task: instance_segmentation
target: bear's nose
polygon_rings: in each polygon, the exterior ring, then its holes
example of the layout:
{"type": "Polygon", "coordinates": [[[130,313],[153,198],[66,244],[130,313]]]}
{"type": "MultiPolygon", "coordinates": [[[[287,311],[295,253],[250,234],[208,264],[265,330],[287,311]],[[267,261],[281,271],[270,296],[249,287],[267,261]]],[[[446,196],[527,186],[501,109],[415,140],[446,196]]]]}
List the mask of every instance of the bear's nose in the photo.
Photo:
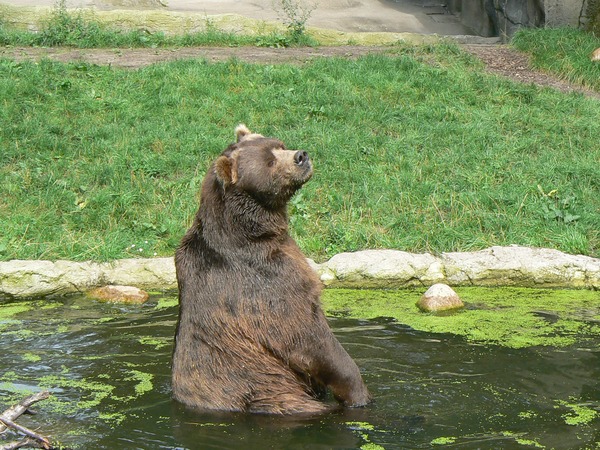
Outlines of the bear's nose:
{"type": "Polygon", "coordinates": [[[294,156],[294,163],[300,166],[304,165],[309,159],[308,153],[305,151],[297,151],[294,156]]]}

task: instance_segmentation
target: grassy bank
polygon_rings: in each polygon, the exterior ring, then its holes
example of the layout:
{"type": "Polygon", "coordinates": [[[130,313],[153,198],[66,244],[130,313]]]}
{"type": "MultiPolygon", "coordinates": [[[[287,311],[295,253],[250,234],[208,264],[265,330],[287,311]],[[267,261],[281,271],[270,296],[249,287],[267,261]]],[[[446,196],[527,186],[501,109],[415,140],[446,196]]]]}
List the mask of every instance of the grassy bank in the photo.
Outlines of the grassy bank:
{"type": "Polygon", "coordinates": [[[68,9],[65,0],[58,0],[52,9],[31,10],[0,4],[0,45],[17,46],[65,46],[83,48],[127,47],[146,48],[192,46],[247,46],[280,47],[317,45],[317,41],[304,32],[304,22],[300,21],[293,26],[255,21],[238,16],[238,21],[247,20],[249,24],[243,24],[242,29],[252,32],[247,33],[233,32],[223,28],[231,28],[231,19],[197,14],[184,16],[167,14],[160,11],[150,11],[129,13],[123,11],[110,15],[90,8],[68,9]],[[30,31],[29,27],[38,28],[37,32],[30,31]],[[17,27],[12,22],[21,23],[17,27]],[[148,23],[153,28],[148,30],[148,23]]]}
{"type": "Polygon", "coordinates": [[[532,65],[538,68],[555,74],[568,81],[590,87],[596,90],[600,90],[600,63],[590,61],[590,56],[593,51],[600,47],[600,38],[573,28],[562,28],[558,29],[525,29],[516,34],[512,42],[515,47],[530,54],[532,65]]]}
{"type": "Polygon", "coordinates": [[[557,248],[566,252],[600,256],[600,151],[598,146],[600,103],[596,100],[510,82],[484,73],[481,65],[451,44],[431,46],[397,46],[389,56],[372,56],[356,60],[324,59],[301,65],[254,65],[233,61],[211,64],[201,61],[182,61],[130,71],[84,64],[24,63],[0,59],[0,258],[87,259],[106,260],[115,258],[172,254],[197,207],[199,184],[210,163],[233,138],[233,126],[242,121],[258,132],[282,138],[290,147],[308,149],[317,168],[314,178],[292,202],[290,209],[293,233],[308,255],[320,261],[338,252],[370,248],[394,248],[418,252],[474,250],[493,245],[517,244],[557,248]]]}

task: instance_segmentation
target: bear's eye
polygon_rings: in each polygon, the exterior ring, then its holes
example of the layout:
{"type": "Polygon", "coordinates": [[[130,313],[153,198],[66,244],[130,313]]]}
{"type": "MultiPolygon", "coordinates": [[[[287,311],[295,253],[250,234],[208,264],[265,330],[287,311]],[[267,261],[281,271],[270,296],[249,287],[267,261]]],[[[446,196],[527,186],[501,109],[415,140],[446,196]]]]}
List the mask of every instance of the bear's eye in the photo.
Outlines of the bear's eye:
{"type": "Polygon", "coordinates": [[[270,159],[272,160],[269,160],[267,164],[269,168],[270,167],[273,167],[275,164],[275,159],[270,159]]]}

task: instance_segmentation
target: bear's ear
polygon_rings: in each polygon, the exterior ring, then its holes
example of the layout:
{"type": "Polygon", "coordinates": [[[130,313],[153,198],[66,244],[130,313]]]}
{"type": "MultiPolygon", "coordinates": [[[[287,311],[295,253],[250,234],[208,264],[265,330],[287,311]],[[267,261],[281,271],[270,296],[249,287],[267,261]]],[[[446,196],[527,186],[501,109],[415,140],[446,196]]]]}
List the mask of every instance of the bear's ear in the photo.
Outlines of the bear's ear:
{"type": "Polygon", "coordinates": [[[237,165],[237,158],[233,157],[224,156],[220,156],[215,163],[215,171],[217,178],[221,183],[225,187],[235,184],[238,180],[237,165]]]}
{"type": "Polygon", "coordinates": [[[253,133],[249,130],[245,124],[239,124],[235,129],[236,142],[238,143],[242,141],[250,140],[260,138],[264,137],[263,136],[259,134],[253,133]]]}
{"type": "Polygon", "coordinates": [[[235,129],[236,142],[240,142],[244,137],[251,134],[250,130],[249,130],[245,124],[239,124],[235,129]]]}

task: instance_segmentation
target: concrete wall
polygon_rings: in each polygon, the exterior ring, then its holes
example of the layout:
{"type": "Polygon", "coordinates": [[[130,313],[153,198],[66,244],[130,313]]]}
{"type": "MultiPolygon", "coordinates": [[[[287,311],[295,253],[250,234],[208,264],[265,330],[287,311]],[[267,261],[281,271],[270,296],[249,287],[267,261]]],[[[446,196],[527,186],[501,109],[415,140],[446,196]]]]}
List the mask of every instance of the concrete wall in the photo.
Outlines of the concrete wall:
{"type": "Polygon", "coordinates": [[[545,0],[546,18],[546,25],[551,27],[566,26],[564,25],[578,27],[585,23],[585,13],[588,1],[586,0],[545,0]]]}

